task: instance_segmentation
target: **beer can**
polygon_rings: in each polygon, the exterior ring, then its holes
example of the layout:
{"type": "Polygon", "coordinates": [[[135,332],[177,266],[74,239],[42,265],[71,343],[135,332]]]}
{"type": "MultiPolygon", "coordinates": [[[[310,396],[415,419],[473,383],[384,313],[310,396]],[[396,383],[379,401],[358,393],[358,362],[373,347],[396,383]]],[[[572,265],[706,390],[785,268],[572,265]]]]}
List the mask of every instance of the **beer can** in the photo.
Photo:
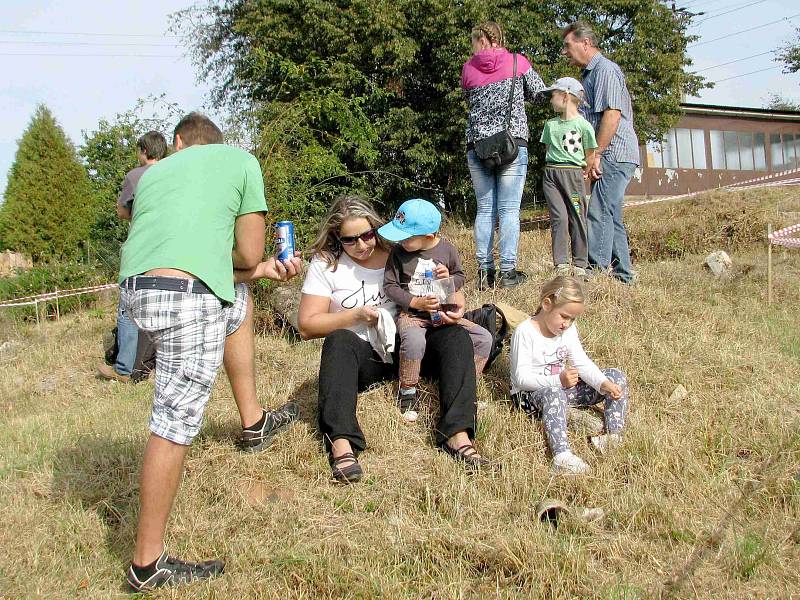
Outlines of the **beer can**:
{"type": "Polygon", "coordinates": [[[277,253],[276,255],[279,260],[286,261],[294,257],[295,253],[295,245],[294,226],[292,221],[282,221],[275,224],[275,231],[274,235],[275,239],[277,253]]]}

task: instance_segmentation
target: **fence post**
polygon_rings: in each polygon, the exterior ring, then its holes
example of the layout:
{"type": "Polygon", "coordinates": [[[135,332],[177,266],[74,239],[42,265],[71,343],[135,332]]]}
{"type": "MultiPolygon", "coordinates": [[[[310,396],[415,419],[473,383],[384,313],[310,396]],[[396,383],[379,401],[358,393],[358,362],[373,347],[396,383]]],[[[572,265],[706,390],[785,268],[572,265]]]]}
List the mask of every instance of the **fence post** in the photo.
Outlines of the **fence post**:
{"type": "Polygon", "coordinates": [[[55,293],[56,315],[56,320],[59,321],[60,319],[59,296],[59,291],[57,287],[55,289],[55,293]]]}
{"type": "Polygon", "coordinates": [[[772,242],[771,238],[772,232],[772,224],[770,223],[767,228],[768,238],[768,305],[772,305],[772,242]]]}
{"type": "Polygon", "coordinates": [[[40,327],[40,324],[38,308],[38,300],[34,299],[35,313],[36,317],[37,329],[41,328],[40,327]]]}

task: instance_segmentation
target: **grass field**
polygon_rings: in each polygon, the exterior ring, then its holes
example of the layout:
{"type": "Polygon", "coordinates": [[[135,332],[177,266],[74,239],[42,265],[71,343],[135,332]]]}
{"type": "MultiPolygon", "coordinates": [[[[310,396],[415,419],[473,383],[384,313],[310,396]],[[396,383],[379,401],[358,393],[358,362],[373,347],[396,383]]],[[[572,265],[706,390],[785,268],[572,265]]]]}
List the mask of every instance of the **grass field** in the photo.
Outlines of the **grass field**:
{"type": "MultiPolygon", "coordinates": [[[[509,407],[507,357],[502,357],[479,385],[479,449],[503,463],[502,473],[470,475],[432,447],[429,410],[414,427],[402,424],[394,407],[395,388],[389,384],[361,396],[358,414],[371,446],[362,456],[366,481],[347,488],[332,484],[315,425],[319,342],[294,343],[273,326],[257,339],[258,388],[267,407],[294,397],[302,405],[302,420],[260,455],[243,455],[233,446],[239,423],[225,375],[219,376],[202,431],[192,449],[168,531],[170,551],[191,560],[223,555],[227,560],[227,574],[216,580],[154,595],[160,598],[647,598],[668,595],[664,583],[698,552],[674,596],[692,598],[800,598],[800,408],[800,251],[775,251],[775,304],[767,307],[764,222],[786,225],[800,206],[796,191],[775,189],[762,193],[718,194],[688,203],[631,209],[629,217],[641,281],[633,288],[602,280],[589,285],[590,306],[579,324],[585,348],[600,366],[617,366],[628,372],[632,393],[626,443],[615,453],[599,459],[577,433],[571,436],[575,451],[590,462],[594,473],[584,477],[550,477],[542,430],[509,407]],[[564,520],[557,529],[536,521],[535,505],[546,496],[578,506],[603,507],[606,518],[591,524],[564,520]],[[735,262],[733,278],[715,281],[701,266],[704,253],[726,247],[735,262]],[[741,218],[737,229],[715,230],[731,206],[741,218]],[[680,403],[667,400],[680,382],[690,393],[680,403]],[[655,243],[672,234],[670,247],[655,243]]],[[[41,327],[3,321],[0,357],[0,597],[107,598],[124,594],[123,571],[131,557],[137,509],[137,481],[153,383],[128,386],[96,380],[101,335],[113,325],[114,307],[111,301],[41,327]]],[[[522,289],[479,295],[467,284],[471,304],[499,299],[531,312],[549,266],[549,231],[523,233],[519,264],[534,280],[522,289]]],[[[451,226],[448,232],[471,265],[471,232],[451,226]]],[[[425,385],[428,400],[436,388],[425,385]]]]}

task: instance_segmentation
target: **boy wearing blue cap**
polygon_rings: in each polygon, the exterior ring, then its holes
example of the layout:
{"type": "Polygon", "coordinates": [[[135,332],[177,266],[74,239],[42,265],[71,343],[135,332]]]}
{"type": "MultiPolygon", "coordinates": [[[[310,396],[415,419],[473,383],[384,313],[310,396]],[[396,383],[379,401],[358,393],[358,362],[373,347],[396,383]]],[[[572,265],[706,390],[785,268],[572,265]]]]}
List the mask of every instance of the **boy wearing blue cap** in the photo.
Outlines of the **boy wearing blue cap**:
{"type": "Polygon", "coordinates": [[[463,318],[465,299],[461,290],[466,280],[457,249],[440,235],[441,215],[435,205],[422,199],[411,199],[401,205],[392,221],[378,229],[378,234],[394,244],[387,262],[384,278],[384,293],[401,308],[397,323],[400,340],[400,361],[399,370],[400,386],[398,402],[405,421],[412,422],[417,420],[417,400],[416,387],[426,346],[426,333],[431,327],[459,324],[467,330],[473,342],[476,374],[480,375],[491,351],[493,339],[487,330],[463,318]],[[444,279],[452,277],[455,290],[454,298],[455,310],[443,311],[438,298],[429,295],[431,278],[444,279]]]}
{"type": "Polygon", "coordinates": [[[552,240],[552,252],[556,275],[574,275],[580,278],[585,278],[588,265],[587,223],[588,203],[586,197],[584,180],[587,176],[587,164],[592,166],[595,149],[598,145],[592,125],[579,114],[579,107],[584,97],[583,85],[574,78],[564,76],[541,93],[550,96],[551,105],[560,116],[546,121],[540,140],[547,145],[546,162],[543,180],[543,192],[549,208],[552,240]]]}

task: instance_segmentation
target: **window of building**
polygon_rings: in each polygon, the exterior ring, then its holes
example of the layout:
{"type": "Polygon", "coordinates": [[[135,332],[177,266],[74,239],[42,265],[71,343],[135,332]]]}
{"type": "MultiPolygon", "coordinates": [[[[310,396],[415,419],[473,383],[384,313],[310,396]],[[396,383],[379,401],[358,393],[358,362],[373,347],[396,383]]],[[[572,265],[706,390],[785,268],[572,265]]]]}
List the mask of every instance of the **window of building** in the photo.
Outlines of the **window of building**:
{"type": "Polygon", "coordinates": [[[689,169],[693,168],[692,148],[692,141],[690,129],[679,128],[674,130],[675,131],[678,160],[678,167],[685,169],[689,169]]]}
{"type": "Polygon", "coordinates": [[[723,132],[716,130],[710,130],[710,140],[712,159],[712,169],[723,170],[727,168],[726,165],[724,145],[723,132]]]}
{"type": "Polygon", "coordinates": [[[790,169],[795,167],[796,163],[795,151],[794,136],[791,134],[782,134],[783,144],[783,153],[784,159],[783,164],[785,169],[790,169]]]}
{"type": "Polygon", "coordinates": [[[651,168],[663,168],[662,147],[660,143],[650,141],[646,143],[647,166],[651,168]]]}
{"type": "Polygon", "coordinates": [[[693,161],[695,169],[707,169],[706,153],[705,134],[704,130],[698,129],[691,129],[691,139],[693,151],[693,161]]]}
{"type": "Polygon", "coordinates": [[[754,170],[753,145],[753,133],[739,133],[740,165],[740,169],[750,171],[754,170]]]}
{"type": "Polygon", "coordinates": [[[756,133],[754,136],[754,144],[753,148],[754,152],[754,164],[755,170],[763,171],[767,170],[766,156],[765,145],[766,147],[765,138],[765,134],[761,133],[756,133]]]}
{"type": "Polygon", "coordinates": [[[770,134],[770,149],[771,167],[773,171],[783,169],[783,147],[780,134],[770,134]]]}
{"type": "Polygon", "coordinates": [[[732,170],[739,170],[740,168],[738,137],[737,132],[725,131],[723,134],[725,153],[727,169],[732,170]]]}

